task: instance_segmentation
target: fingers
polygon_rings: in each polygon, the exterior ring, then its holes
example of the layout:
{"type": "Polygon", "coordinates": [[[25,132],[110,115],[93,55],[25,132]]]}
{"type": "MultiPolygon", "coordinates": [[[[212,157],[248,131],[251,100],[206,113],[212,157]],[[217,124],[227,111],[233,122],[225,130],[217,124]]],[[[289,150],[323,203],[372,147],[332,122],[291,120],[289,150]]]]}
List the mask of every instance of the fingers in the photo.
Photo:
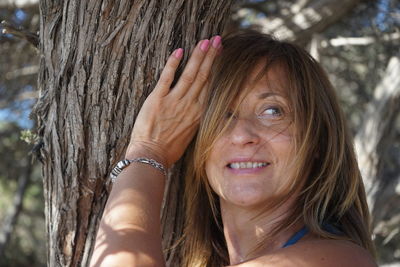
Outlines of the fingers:
{"type": "MultiPolygon", "coordinates": [[[[211,67],[216,55],[221,51],[221,36],[215,36],[210,40],[206,39],[199,42],[192,54],[182,74],[172,92],[174,97],[180,98],[189,92],[190,97],[197,98],[204,84],[207,80],[211,69],[211,67]]],[[[153,92],[165,96],[170,92],[170,88],[173,81],[175,73],[183,56],[183,49],[181,48],[175,50],[168,60],[161,74],[158,82],[153,92]]]]}
{"type": "Polygon", "coordinates": [[[210,47],[210,41],[207,39],[200,41],[194,50],[184,70],[172,92],[176,97],[180,98],[186,94],[189,89],[196,80],[199,69],[210,47]]]}
{"type": "Polygon", "coordinates": [[[220,50],[221,44],[221,37],[219,36],[215,36],[211,41],[211,46],[209,50],[199,68],[196,78],[189,91],[187,94],[193,99],[196,99],[203,90],[204,86],[208,79],[209,73],[210,75],[211,68],[215,58],[218,54],[220,50]]]}
{"type": "Polygon", "coordinates": [[[202,111],[205,110],[206,106],[206,102],[205,104],[207,93],[207,87],[209,87],[209,82],[206,82],[202,89],[203,90],[199,90],[200,92],[198,96],[197,97],[197,101],[200,105],[202,111]]]}
{"type": "Polygon", "coordinates": [[[177,67],[178,67],[183,55],[183,49],[181,48],[177,48],[168,59],[166,64],[161,74],[156,86],[154,90],[154,93],[161,94],[159,95],[164,96],[168,94],[172,83],[174,79],[174,77],[177,67]]]}

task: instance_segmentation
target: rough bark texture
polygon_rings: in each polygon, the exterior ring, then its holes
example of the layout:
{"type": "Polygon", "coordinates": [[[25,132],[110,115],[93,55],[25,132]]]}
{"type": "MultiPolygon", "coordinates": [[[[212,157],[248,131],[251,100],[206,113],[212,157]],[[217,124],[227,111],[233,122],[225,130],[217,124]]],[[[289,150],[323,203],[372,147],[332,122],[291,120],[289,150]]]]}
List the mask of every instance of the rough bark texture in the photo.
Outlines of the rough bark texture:
{"type": "Polygon", "coordinates": [[[367,106],[362,127],[358,132],[355,138],[355,144],[359,163],[364,182],[366,188],[368,204],[372,212],[375,226],[382,218],[382,216],[385,212],[385,205],[390,198],[396,194],[396,188],[400,182],[399,176],[394,179],[383,179],[382,167],[388,155],[387,151],[392,144],[394,134],[396,130],[395,124],[400,112],[400,56],[395,56],[390,59],[384,76],[374,91],[374,97],[367,106]]]}
{"type": "MultiPolygon", "coordinates": [[[[40,33],[40,63],[39,80],[40,96],[34,111],[38,118],[38,131],[42,144],[40,151],[43,167],[49,266],[86,266],[89,261],[99,220],[110,189],[108,175],[112,167],[123,155],[136,116],[144,100],[153,88],[169,54],[178,47],[186,48],[185,60],[187,60],[188,52],[199,40],[221,32],[231,4],[231,0],[138,0],[134,1],[120,0],[90,0],[86,1],[72,0],[41,0],[40,5],[41,18],[40,33]]],[[[179,183],[182,176],[183,164],[179,163],[172,172],[174,177],[168,181],[168,188],[163,216],[163,234],[166,246],[171,244],[176,237],[174,227],[180,223],[171,220],[180,217],[181,208],[179,183]]],[[[172,267],[177,260],[169,250],[165,256],[172,267]]]]}

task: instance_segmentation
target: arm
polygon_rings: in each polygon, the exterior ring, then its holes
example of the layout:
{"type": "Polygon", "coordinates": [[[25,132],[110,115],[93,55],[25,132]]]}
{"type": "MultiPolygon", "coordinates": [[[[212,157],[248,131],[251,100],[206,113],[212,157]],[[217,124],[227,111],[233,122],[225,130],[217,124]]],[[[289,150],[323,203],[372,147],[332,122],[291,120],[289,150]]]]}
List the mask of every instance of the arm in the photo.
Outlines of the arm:
{"type": "MultiPolygon", "coordinates": [[[[160,210],[165,181],[164,175],[159,171],[148,165],[137,163],[131,163],[118,177],[113,187],[106,206],[104,212],[96,239],[96,243],[91,263],[91,266],[164,266],[164,262],[161,245],[160,222],[160,210]]],[[[145,150],[141,151],[137,150],[130,155],[135,158],[141,156],[155,159],[155,157],[145,150]]]]}
{"type": "MultiPolygon", "coordinates": [[[[170,56],[155,88],[146,100],[136,120],[129,145],[126,154],[126,158],[131,159],[139,157],[151,158],[168,167],[179,159],[194,136],[202,110],[202,101],[205,90],[201,90],[205,85],[213,61],[220,46],[218,36],[214,45],[210,45],[208,40],[201,41],[196,47],[181,77],[174,88],[170,89],[177,68],[182,57],[182,50],[177,50],[170,56]]],[[[165,178],[160,171],[147,164],[131,163],[118,177],[107,202],[96,239],[96,243],[92,257],[91,266],[164,266],[165,262],[163,256],[161,244],[160,221],[160,212],[165,182],[165,178]]]]}

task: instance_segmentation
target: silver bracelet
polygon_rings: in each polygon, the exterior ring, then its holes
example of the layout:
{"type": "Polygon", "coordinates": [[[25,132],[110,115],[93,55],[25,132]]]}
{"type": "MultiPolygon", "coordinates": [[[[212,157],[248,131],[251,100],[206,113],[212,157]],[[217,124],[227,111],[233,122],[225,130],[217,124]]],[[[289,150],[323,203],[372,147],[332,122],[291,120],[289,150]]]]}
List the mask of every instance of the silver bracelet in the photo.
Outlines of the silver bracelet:
{"type": "Polygon", "coordinates": [[[162,172],[165,177],[167,175],[165,167],[160,163],[152,159],[141,157],[142,158],[137,158],[132,160],[126,159],[119,161],[116,165],[111,172],[110,177],[112,182],[115,182],[117,176],[121,173],[123,169],[130,165],[131,163],[136,162],[141,163],[148,164],[162,172]]]}

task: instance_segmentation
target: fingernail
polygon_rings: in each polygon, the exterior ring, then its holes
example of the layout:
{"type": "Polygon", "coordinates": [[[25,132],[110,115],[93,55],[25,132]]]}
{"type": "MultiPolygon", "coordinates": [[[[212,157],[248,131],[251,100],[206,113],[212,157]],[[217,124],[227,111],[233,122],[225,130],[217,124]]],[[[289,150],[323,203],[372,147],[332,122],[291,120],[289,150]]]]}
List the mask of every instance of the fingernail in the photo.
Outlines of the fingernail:
{"type": "Polygon", "coordinates": [[[216,35],[212,42],[213,47],[215,48],[219,48],[221,44],[221,37],[217,35],[217,37],[216,35]]]}
{"type": "Polygon", "coordinates": [[[210,41],[206,39],[206,40],[201,41],[200,48],[201,50],[205,52],[207,51],[209,47],[210,41]]]}
{"type": "Polygon", "coordinates": [[[183,49],[181,48],[176,49],[173,53],[173,56],[177,58],[178,59],[180,59],[181,58],[183,54],[183,49]]]}

